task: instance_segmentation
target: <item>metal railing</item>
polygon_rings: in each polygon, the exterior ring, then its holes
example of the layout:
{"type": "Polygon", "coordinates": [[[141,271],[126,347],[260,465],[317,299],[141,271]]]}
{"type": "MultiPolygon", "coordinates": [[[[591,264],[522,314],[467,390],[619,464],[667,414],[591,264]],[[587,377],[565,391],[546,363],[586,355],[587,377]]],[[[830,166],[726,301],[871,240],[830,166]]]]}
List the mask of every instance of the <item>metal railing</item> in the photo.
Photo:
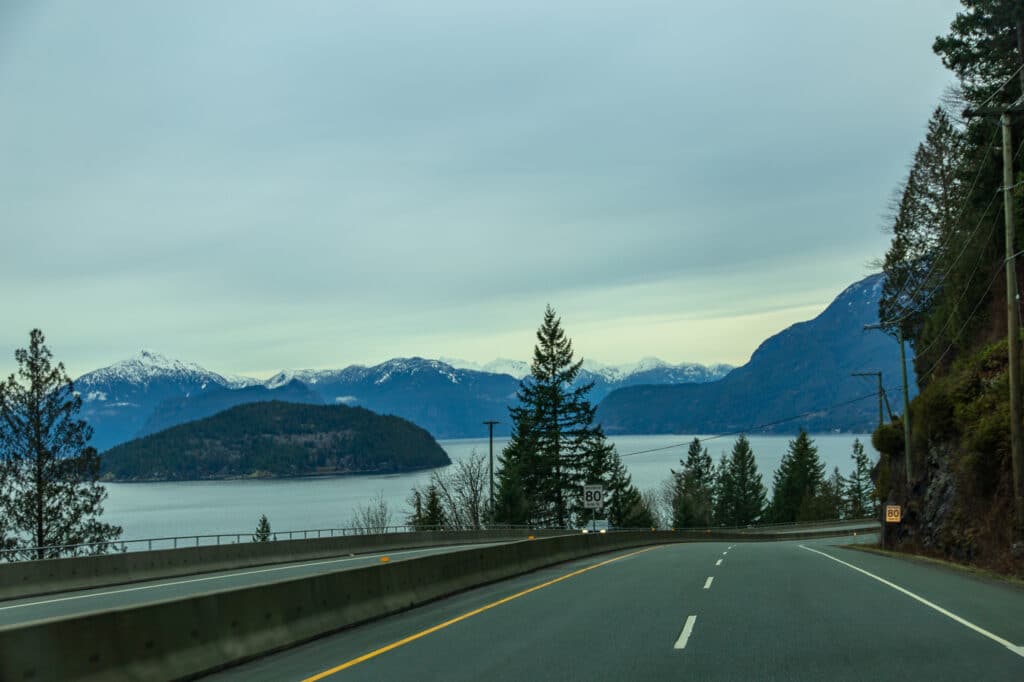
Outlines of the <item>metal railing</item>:
{"type": "MultiPolygon", "coordinates": [[[[0,551],[0,561],[23,561],[44,558],[64,558],[126,552],[251,543],[259,542],[252,531],[152,538],[30,547],[20,547],[0,551]]],[[[423,531],[446,531],[450,532],[480,530],[487,531],[520,530],[538,529],[535,525],[487,524],[477,527],[393,525],[373,528],[327,528],[278,531],[271,531],[267,541],[275,541],[416,532],[423,531]]]]}
{"type": "MultiPolygon", "coordinates": [[[[97,555],[126,552],[251,543],[257,542],[252,531],[180,536],[32,547],[22,547],[0,551],[0,561],[20,561],[97,555]]],[[[448,531],[559,530],[577,533],[581,528],[565,528],[531,525],[497,524],[484,524],[479,527],[435,526],[416,526],[404,524],[373,528],[350,527],[271,531],[268,541],[275,541],[430,531],[448,531]]],[[[877,516],[860,519],[836,519],[811,522],[794,522],[740,526],[709,526],[677,528],[671,530],[694,532],[746,531],[753,532],[790,527],[813,527],[827,525],[852,525],[878,522],[877,516]]],[[[610,532],[645,529],[629,528],[612,528],[610,532]]]]}

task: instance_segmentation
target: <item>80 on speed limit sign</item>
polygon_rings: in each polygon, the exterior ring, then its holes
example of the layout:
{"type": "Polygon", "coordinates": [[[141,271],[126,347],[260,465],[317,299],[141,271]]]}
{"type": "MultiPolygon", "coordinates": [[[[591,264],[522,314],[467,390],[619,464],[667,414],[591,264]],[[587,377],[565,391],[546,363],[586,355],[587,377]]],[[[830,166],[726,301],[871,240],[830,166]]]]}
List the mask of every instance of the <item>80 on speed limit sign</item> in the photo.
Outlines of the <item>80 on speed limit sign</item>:
{"type": "Polygon", "coordinates": [[[603,486],[599,484],[589,484],[584,486],[583,492],[584,502],[584,508],[591,509],[599,509],[603,507],[603,486]]]}

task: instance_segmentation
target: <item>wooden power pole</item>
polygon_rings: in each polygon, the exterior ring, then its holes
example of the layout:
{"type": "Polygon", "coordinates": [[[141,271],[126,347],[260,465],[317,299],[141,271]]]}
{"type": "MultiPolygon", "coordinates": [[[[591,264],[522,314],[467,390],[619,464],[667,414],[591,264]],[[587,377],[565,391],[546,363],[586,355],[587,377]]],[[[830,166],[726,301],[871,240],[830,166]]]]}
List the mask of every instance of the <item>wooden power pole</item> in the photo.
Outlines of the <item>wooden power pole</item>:
{"type": "Polygon", "coordinates": [[[489,427],[489,504],[491,516],[493,517],[494,511],[494,460],[493,437],[494,425],[500,422],[493,420],[489,420],[482,422],[489,427]]]}
{"type": "Polygon", "coordinates": [[[1024,533],[1024,483],[1022,479],[1022,456],[1021,421],[1020,332],[1020,321],[1018,315],[1018,297],[1015,259],[1015,216],[1013,192],[1014,179],[1011,118],[1009,112],[1003,112],[1000,117],[1003,147],[1003,177],[1005,232],[1008,344],[1008,365],[1010,400],[1012,466],[1016,530],[1018,534],[1024,533]]]}

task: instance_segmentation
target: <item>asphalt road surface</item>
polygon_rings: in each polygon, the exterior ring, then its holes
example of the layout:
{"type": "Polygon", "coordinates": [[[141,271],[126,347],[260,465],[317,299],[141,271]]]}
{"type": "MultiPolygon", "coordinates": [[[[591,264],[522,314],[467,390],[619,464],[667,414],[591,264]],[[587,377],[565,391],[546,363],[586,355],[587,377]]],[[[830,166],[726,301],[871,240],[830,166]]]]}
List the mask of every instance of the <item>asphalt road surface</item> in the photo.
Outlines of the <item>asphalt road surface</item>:
{"type": "Polygon", "coordinates": [[[564,564],[477,589],[339,633],[215,674],[211,680],[531,680],[930,680],[1024,680],[1024,589],[920,562],[875,555],[835,546],[851,538],[769,543],[690,543],[624,551],[564,564]]]}
{"type": "Polygon", "coordinates": [[[129,607],[162,600],[181,598],[219,590],[243,587],[343,570],[348,570],[380,563],[382,557],[388,557],[389,561],[400,561],[430,555],[490,546],[502,543],[488,543],[390,551],[371,554],[349,555],[332,558],[200,574],[193,576],[182,576],[135,583],[10,600],[0,602],[0,625],[20,624],[41,619],[83,614],[105,609],[129,607]]]}

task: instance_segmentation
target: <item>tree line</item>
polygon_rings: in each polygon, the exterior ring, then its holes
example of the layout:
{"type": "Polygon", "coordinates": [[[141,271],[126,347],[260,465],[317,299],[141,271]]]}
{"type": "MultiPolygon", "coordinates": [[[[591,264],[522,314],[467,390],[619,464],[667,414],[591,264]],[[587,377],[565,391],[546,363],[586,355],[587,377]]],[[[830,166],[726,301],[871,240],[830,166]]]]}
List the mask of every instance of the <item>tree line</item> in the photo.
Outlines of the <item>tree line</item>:
{"type": "Polygon", "coordinates": [[[475,455],[447,471],[435,471],[426,485],[411,490],[407,523],[418,528],[479,528],[488,523],[557,527],[583,527],[595,518],[606,519],[612,527],[696,527],[863,517],[875,514],[877,507],[869,460],[859,439],[853,445],[851,473],[844,477],[837,468],[827,476],[812,439],[803,431],[791,442],[773,478],[770,500],[748,439],[741,435],[715,468],[707,448],[695,437],[678,472],[673,470],[660,491],[639,492],[614,446],[608,442],[600,425],[594,423],[595,409],[587,397],[593,384],[575,385],[581,366],[554,310],[548,305],[536,335],[530,374],[520,382],[517,406],[509,408],[513,434],[498,460],[496,496],[490,509],[485,496],[487,473],[483,458],[475,455]],[[585,484],[601,484],[604,494],[602,510],[586,509],[582,498],[585,484]]]}
{"type": "Polygon", "coordinates": [[[669,511],[669,523],[674,527],[742,526],[757,523],[786,523],[848,518],[862,518],[875,515],[878,508],[871,476],[872,465],[859,439],[854,440],[851,457],[853,465],[848,476],[843,476],[837,467],[827,476],[813,441],[805,431],[791,441],[773,477],[771,499],[767,494],[748,439],[742,435],[738,437],[729,455],[723,454],[716,469],[706,446],[697,437],[690,443],[686,457],[680,460],[681,470],[673,470],[663,489],[661,497],[669,511]]]}

